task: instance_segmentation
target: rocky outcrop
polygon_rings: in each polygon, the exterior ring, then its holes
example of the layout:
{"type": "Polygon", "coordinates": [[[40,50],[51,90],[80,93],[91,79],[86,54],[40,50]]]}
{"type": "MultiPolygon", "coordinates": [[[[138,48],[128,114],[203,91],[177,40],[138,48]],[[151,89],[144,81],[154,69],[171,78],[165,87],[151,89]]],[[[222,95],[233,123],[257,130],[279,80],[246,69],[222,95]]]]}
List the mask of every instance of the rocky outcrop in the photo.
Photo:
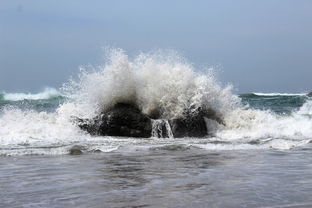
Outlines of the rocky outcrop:
{"type": "Polygon", "coordinates": [[[307,96],[312,97],[312,92],[311,92],[307,94],[307,96]]]}
{"type": "Polygon", "coordinates": [[[218,121],[220,124],[222,121],[215,114],[213,110],[205,110],[199,109],[196,111],[191,113],[186,111],[184,115],[180,118],[166,120],[160,119],[156,119],[154,114],[152,118],[144,114],[134,105],[123,103],[119,103],[102,113],[98,116],[90,120],[77,118],[76,121],[79,127],[93,135],[112,136],[138,137],[147,138],[152,136],[161,137],[203,137],[209,134],[204,117],[218,121]]]}
{"type": "Polygon", "coordinates": [[[199,115],[195,115],[197,116],[189,116],[182,118],[175,119],[169,120],[169,124],[170,124],[173,136],[177,138],[182,137],[202,137],[206,136],[208,132],[206,124],[204,118],[199,115]]]}
{"type": "Polygon", "coordinates": [[[146,138],[151,136],[152,126],[152,122],[150,118],[143,114],[141,112],[138,108],[129,104],[119,103],[102,113],[98,116],[93,119],[89,120],[78,119],[78,126],[82,129],[88,132],[93,135],[112,136],[142,137],[146,138]]]}

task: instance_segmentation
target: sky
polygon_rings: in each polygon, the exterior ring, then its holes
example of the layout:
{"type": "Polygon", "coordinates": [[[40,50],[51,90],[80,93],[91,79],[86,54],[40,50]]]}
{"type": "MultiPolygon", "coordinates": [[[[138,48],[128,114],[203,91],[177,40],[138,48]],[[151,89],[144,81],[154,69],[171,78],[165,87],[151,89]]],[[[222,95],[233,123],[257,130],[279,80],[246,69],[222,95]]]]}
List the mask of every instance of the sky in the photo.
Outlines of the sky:
{"type": "Polygon", "coordinates": [[[103,48],[108,47],[122,48],[131,56],[144,52],[159,49],[174,49],[196,66],[198,70],[212,66],[216,68],[219,80],[224,84],[231,83],[237,93],[256,92],[307,92],[312,90],[312,0],[263,0],[259,1],[243,0],[199,0],[195,1],[173,0],[169,1],[161,0],[113,0],[109,1],[101,0],[86,1],[80,0],[0,0],[0,91],[11,92],[37,92],[46,87],[53,87],[58,88],[72,76],[78,74],[79,66],[88,65],[98,65],[103,63],[103,48]]]}

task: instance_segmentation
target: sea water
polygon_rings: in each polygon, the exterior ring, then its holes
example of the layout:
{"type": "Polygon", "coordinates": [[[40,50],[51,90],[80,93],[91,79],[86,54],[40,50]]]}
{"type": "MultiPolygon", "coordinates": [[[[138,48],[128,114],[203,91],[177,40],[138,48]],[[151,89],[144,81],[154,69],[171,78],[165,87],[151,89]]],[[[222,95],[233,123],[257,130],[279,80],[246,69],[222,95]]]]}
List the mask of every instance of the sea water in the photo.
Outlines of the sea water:
{"type": "Polygon", "coordinates": [[[47,88],[39,93],[0,93],[0,207],[234,207],[312,207],[312,99],[305,93],[298,94],[276,93],[252,93],[237,95],[233,93],[230,86],[224,86],[215,79],[211,68],[200,73],[187,61],[173,53],[158,53],[143,54],[131,59],[122,50],[112,50],[105,65],[88,69],[81,69],[78,78],[70,80],[60,89],[47,88]],[[198,107],[213,109],[222,120],[223,124],[207,119],[208,136],[204,138],[159,138],[155,132],[151,138],[136,138],[91,136],[77,127],[73,118],[91,118],[118,102],[135,103],[147,116],[156,109],[162,109],[162,119],[154,123],[165,122],[169,119],[181,116],[185,108],[194,109],[198,107]]]}

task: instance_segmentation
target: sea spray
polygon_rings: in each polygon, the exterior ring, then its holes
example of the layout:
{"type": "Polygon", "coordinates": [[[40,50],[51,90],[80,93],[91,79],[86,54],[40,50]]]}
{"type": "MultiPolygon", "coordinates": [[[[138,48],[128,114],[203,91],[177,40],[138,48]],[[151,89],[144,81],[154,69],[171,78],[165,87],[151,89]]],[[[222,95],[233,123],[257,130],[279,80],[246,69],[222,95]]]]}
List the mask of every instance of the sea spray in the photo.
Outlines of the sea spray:
{"type": "Polygon", "coordinates": [[[77,81],[73,80],[64,85],[63,89],[69,97],[73,97],[76,101],[77,108],[86,113],[85,117],[91,117],[109,108],[117,103],[125,103],[134,104],[139,107],[142,112],[148,115],[152,115],[156,111],[161,114],[160,118],[167,119],[171,119],[183,116],[185,109],[193,109],[195,112],[197,108],[212,109],[216,112],[219,117],[223,117],[228,112],[236,108],[240,103],[240,99],[235,95],[231,93],[231,86],[223,88],[216,82],[212,73],[201,74],[195,71],[194,67],[185,61],[174,53],[167,53],[163,54],[160,52],[141,54],[132,60],[120,49],[111,50],[108,63],[102,66],[96,67],[93,71],[82,69],[77,81]]]}
{"type": "MultiPolygon", "coordinates": [[[[215,79],[211,71],[205,74],[196,72],[193,66],[174,53],[165,55],[160,52],[140,54],[139,56],[131,60],[122,50],[117,49],[111,51],[108,62],[104,65],[88,71],[83,69],[78,81],[74,81],[72,86],[79,86],[70,94],[79,98],[79,105],[83,106],[82,109],[93,109],[95,110],[91,115],[97,114],[102,111],[119,102],[126,102],[134,104],[140,108],[145,114],[150,115],[160,110],[162,119],[174,118],[182,116],[185,109],[194,109],[195,112],[197,108],[212,109],[223,120],[225,125],[218,125],[212,122],[208,122],[207,126],[213,126],[212,134],[221,140],[239,140],[242,142],[252,140],[257,140],[263,138],[291,138],[304,139],[310,137],[310,125],[309,118],[300,116],[294,109],[291,115],[280,115],[270,111],[251,109],[243,105],[238,97],[231,92],[231,87],[229,86],[222,88],[215,79]],[[306,123],[309,125],[301,125],[300,122],[306,123]],[[296,123],[292,124],[294,120],[296,123]]],[[[305,94],[293,94],[270,93],[262,96],[302,96],[305,94]]],[[[155,126],[159,125],[161,121],[155,121],[155,126]]]]}
{"type": "MultiPolygon", "coordinates": [[[[270,96],[280,102],[279,113],[272,111],[266,95],[258,95],[258,105],[256,109],[251,101],[248,107],[242,103],[240,97],[231,93],[231,86],[222,86],[215,78],[212,71],[199,72],[195,70],[193,66],[175,53],[161,52],[143,53],[131,60],[122,50],[116,49],[111,51],[107,62],[103,66],[82,68],[77,79],[72,79],[65,84],[61,91],[62,96],[68,98],[56,106],[54,111],[47,111],[38,109],[36,103],[40,101],[33,100],[33,109],[22,108],[13,101],[6,101],[0,109],[0,155],[41,154],[67,154],[73,146],[78,145],[82,146],[85,152],[102,151],[116,151],[124,149],[146,149],[169,145],[177,145],[214,150],[253,149],[288,149],[308,144],[312,138],[311,100],[302,95],[287,95],[278,97],[270,96]],[[139,107],[141,111],[151,117],[155,114],[160,114],[162,120],[156,121],[154,128],[154,137],[150,139],[142,139],[111,137],[94,137],[80,130],[75,123],[75,117],[84,118],[92,118],[119,102],[134,104],[139,107]],[[210,131],[209,137],[201,138],[158,139],[159,135],[156,130],[161,123],[166,127],[164,131],[172,138],[167,120],[182,116],[185,109],[196,112],[198,108],[213,110],[222,120],[224,125],[206,120],[207,126],[210,131]],[[302,96],[299,100],[295,96],[302,96]],[[289,101],[293,105],[288,105],[289,101]]],[[[30,96],[26,93],[18,99],[45,99],[44,96],[30,96]]],[[[50,98],[47,102],[52,102],[50,98]]]]}

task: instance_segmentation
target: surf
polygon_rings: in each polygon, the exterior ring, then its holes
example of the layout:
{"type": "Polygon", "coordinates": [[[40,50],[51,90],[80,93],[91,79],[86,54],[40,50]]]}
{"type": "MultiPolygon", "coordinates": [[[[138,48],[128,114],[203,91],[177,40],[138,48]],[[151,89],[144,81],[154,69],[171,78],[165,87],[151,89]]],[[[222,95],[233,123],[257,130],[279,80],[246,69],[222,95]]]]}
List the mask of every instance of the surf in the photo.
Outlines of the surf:
{"type": "Polygon", "coordinates": [[[1,93],[1,96],[3,100],[9,101],[13,101],[32,100],[41,100],[54,98],[63,96],[62,95],[62,94],[54,88],[45,88],[42,92],[36,93],[7,93],[5,92],[1,93]]]}
{"type": "Polygon", "coordinates": [[[308,93],[267,93],[256,92],[252,93],[253,95],[260,96],[270,96],[268,97],[273,96],[307,96],[308,93]]]}
{"type": "Polygon", "coordinates": [[[70,79],[58,90],[47,90],[36,94],[18,93],[4,94],[5,100],[35,100],[50,99],[62,95],[62,101],[57,103],[53,111],[47,111],[34,105],[31,109],[14,103],[4,103],[0,109],[0,155],[46,154],[67,154],[79,146],[81,152],[108,151],[117,151],[121,149],[153,149],[174,144],[189,148],[198,148],[212,150],[262,149],[290,149],[310,144],[312,137],[312,107],[310,98],[301,94],[282,96],[278,93],[268,95],[280,103],[281,112],[275,112],[273,106],[276,104],[267,101],[268,94],[262,95],[257,94],[257,105],[250,100],[254,97],[239,96],[233,93],[232,85],[223,85],[216,79],[214,70],[210,68],[202,70],[197,69],[189,62],[174,51],[155,51],[148,53],[143,53],[131,58],[122,49],[113,49],[107,52],[107,57],[103,65],[91,67],[82,67],[77,77],[70,79]],[[156,120],[152,125],[152,137],[148,139],[125,138],[105,136],[92,136],[80,129],[74,121],[74,117],[91,119],[118,103],[126,103],[133,104],[138,107],[140,111],[147,115],[160,114],[160,120],[156,120]],[[209,119],[205,120],[209,134],[203,138],[174,138],[167,122],[170,119],[180,118],[185,109],[200,109],[212,109],[222,119],[223,124],[209,119]],[[168,138],[158,138],[164,134],[168,135],[168,138]],[[297,104],[288,106],[287,102],[297,104]],[[280,97],[275,99],[272,95],[280,97]],[[291,102],[286,99],[291,98],[291,102]]]}

